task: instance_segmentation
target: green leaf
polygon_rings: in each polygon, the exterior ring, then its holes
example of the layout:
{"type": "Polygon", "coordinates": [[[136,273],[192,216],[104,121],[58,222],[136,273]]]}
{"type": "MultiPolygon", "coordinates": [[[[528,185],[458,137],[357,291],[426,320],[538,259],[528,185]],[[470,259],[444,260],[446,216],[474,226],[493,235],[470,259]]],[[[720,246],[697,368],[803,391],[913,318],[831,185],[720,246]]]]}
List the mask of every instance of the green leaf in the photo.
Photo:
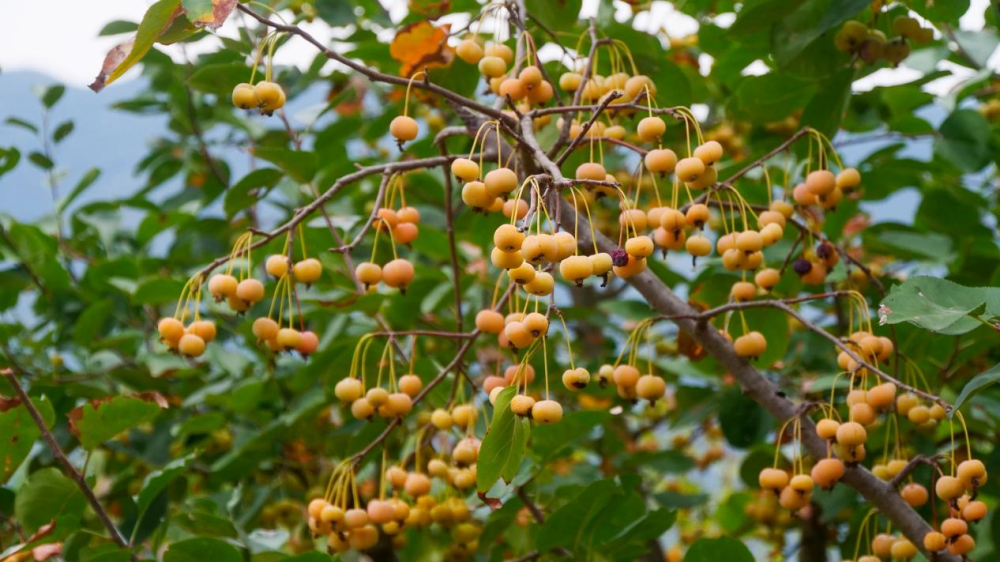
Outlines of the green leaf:
{"type": "Polygon", "coordinates": [[[255,155],[276,165],[287,173],[292,178],[301,183],[309,183],[315,176],[317,165],[317,159],[315,153],[306,151],[298,151],[281,148],[263,147],[255,150],[255,155]]]}
{"type": "Polygon", "coordinates": [[[763,440],[770,430],[773,421],[768,413],[752,399],[743,395],[739,389],[733,388],[723,393],[720,400],[718,417],[723,434],[732,446],[738,448],[747,448],[763,440]]]}
{"type": "Polygon", "coordinates": [[[17,492],[14,513],[27,534],[34,533],[42,526],[62,517],[78,519],[82,516],[86,503],[86,499],[76,484],[55,468],[45,468],[32,473],[25,484],[17,492]]]}
{"type": "Polygon", "coordinates": [[[28,154],[28,160],[43,170],[50,170],[54,168],[54,163],[51,159],[40,152],[34,151],[28,154]]]}
{"type": "Polygon", "coordinates": [[[61,99],[65,92],[65,85],[57,84],[45,88],[40,96],[41,99],[46,108],[51,108],[61,99]]]}
{"type": "Polygon", "coordinates": [[[180,0],[159,0],[148,9],[138,27],[133,45],[127,56],[118,64],[98,88],[98,90],[110,84],[119,78],[146,55],[160,36],[173,22],[176,9],[180,5],[180,0]]]}
{"type": "Polygon", "coordinates": [[[736,112],[745,118],[760,122],[778,121],[790,115],[797,109],[803,108],[817,90],[817,84],[813,81],[805,80],[779,72],[772,72],[761,76],[751,76],[744,79],[737,88],[734,98],[736,112]]]}
{"type": "Polygon", "coordinates": [[[264,194],[257,192],[262,188],[271,189],[279,182],[284,175],[280,170],[273,168],[263,168],[252,171],[227,190],[224,199],[224,207],[227,217],[232,218],[238,213],[248,208],[264,194]]]}
{"type": "Polygon", "coordinates": [[[88,343],[100,338],[105,333],[103,329],[108,319],[110,318],[114,303],[109,297],[95,302],[87,306],[77,319],[73,326],[72,333],[73,341],[82,346],[86,346],[88,343]]]}
{"type": "Polygon", "coordinates": [[[146,476],[136,502],[137,509],[141,513],[146,510],[157,496],[162,491],[172,482],[178,477],[184,475],[188,470],[189,463],[193,460],[193,456],[186,456],[172,461],[162,469],[151,473],[146,476]]]}
{"type": "Polygon", "coordinates": [[[105,25],[99,33],[99,36],[109,36],[133,32],[138,29],[138,24],[134,22],[119,20],[114,20],[105,25]]]}
{"type": "MultiPolygon", "coordinates": [[[[988,27],[977,31],[972,31],[958,30],[954,31],[954,41],[961,46],[961,50],[971,59],[972,64],[979,68],[986,67],[988,60],[997,47],[1000,43],[996,31],[988,27]]],[[[963,60],[961,64],[966,64],[963,60]]]]}
{"type": "MultiPolygon", "coordinates": [[[[0,448],[0,484],[5,483],[13,474],[28,455],[36,440],[41,436],[41,432],[25,406],[21,404],[0,413],[0,448]]],[[[41,414],[47,425],[51,426],[54,422],[54,415],[50,401],[43,398],[32,401],[41,414]]]]}
{"type": "Polygon", "coordinates": [[[698,539],[690,548],[685,555],[684,562],[717,562],[723,560],[727,562],[753,562],[754,558],[749,550],[741,541],[727,537],[720,537],[715,539],[705,538],[698,539]]]}
{"type": "Polygon", "coordinates": [[[136,289],[132,298],[133,304],[162,304],[176,301],[184,285],[181,281],[170,278],[164,278],[160,277],[146,280],[140,283],[136,289]]]}
{"type": "Polygon", "coordinates": [[[993,289],[964,287],[948,280],[924,276],[918,276],[909,279],[900,285],[893,286],[888,296],[882,301],[879,311],[881,323],[895,324],[903,322],[909,322],[930,331],[954,335],[965,333],[974,329],[981,324],[967,315],[984,305],[989,297],[997,291],[993,289]]]}
{"type": "Polygon", "coordinates": [[[71,192],[66,195],[59,203],[59,210],[61,211],[65,209],[88,188],[98,179],[101,174],[101,170],[95,167],[88,170],[83,175],[71,192]]]}
{"type": "Polygon", "coordinates": [[[82,446],[87,449],[92,449],[122,432],[155,418],[165,406],[157,403],[156,397],[124,396],[118,396],[108,399],[95,400],[69,411],[70,430],[79,438],[82,446]]]}
{"type": "Polygon", "coordinates": [[[181,4],[186,13],[189,20],[196,21],[213,15],[213,0],[181,0],[181,4]]]}
{"type": "Polygon", "coordinates": [[[704,505],[709,499],[709,494],[686,494],[670,491],[658,493],[654,496],[655,500],[662,506],[666,508],[683,509],[704,505]]]}
{"type": "Polygon", "coordinates": [[[6,149],[0,148],[0,176],[2,176],[16,167],[20,160],[20,153],[14,146],[6,149]]]}
{"type": "Polygon", "coordinates": [[[831,137],[836,133],[839,128],[846,107],[851,95],[851,88],[854,78],[854,69],[848,68],[838,72],[823,82],[819,90],[805,108],[801,120],[801,126],[810,126],[831,137]]]}
{"type": "Polygon", "coordinates": [[[678,450],[669,449],[657,451],[641,451],[631,454],[621,456],[619,464],[623,469],[632,470],[647,467],[662,473],[683,473],[693,470],[696,465],[695,460],[678,450]]]}
{"type": "Polygon", "coordinates": [[[511,386],[501,391],[497,397],[491,422],[482,443],[477,463],[477,488],[481,493],[489,490],[501,476],[507,481],[511,480],[518,470],[526,448],[529,429],[527,420],[515,415],[510,408],[510,402],[517,392],[517,387],[511,386]]]}
{"type": "Polygon", "coordinates": [[[544,25],[553,30],[560,31],[564,31],[572,29],[578,21],[578,17],[582,6],[582,0],[546,0],[545,2],[534,2],[529,11],[531,16],[544,25]]]}
{"type": "Polygon", "coordinates": [[[318,16],[329,25],[335,27],[344,26],[355,22],[355,18],[353,8],[350,3],[344,0],[315,0],[314,4],[318,16]]]}
{"type": "Polygon", "coordinates": [[[595,410],[570,411],[558,424],[540,425],[532,429],[532,453],[544,460],[552,458],[557,455],[567,447],[587,438],[595,427],[604,425],[612,418],[611,414],[605,411],[595,410]]]}
{"type": "Polygon", "coordinates": [[[798,8],[782,17],[773,27],[771,37],[772,53],[780,68],[786,66],[816,40],[832,41],[832,34],[828,37],[823,37],[826,32],[833,29],[854,16],[869,4],[871,0],[806,0],[798,8]]]}
{"type": "Polygon", "coordinates": [[[538,537],[537,546],[538,551],[547,551],[557,546],[563,546],[575,551],[577,543],[587,540],[586,533],[587,524],[599,516],[619,490],[614,480],[608,479],[602,479],[593,482],[571,501],[556,511],[546,520],[538,537]]]}
{"type": "Polygon", "coordinates": [[[212,94],[229,99],[236,84],[247,82],[250,77],[252,69],[242,62],[224,63],[208,64],[200,67],[188,78],[188,83],[193,89],[212,94]]]}
{"type": "Polygon", "coordinates": [[[967,109],[959,109],[951,114],[941,125],[939,129],[940,136],[935,143],[935,151],[939,156],[952,163],[963,171],[972,172],[978,171],[990,163],[991,154],[990,147],[990,125],[978,111],[967,109]]]}
{"type": "Polygon", "coordinates": [[[39,130],[37,126],[25,120],[16,117],[10,116],[5,121],[7,124],[22,128],[37,134],[39,130]]]}
{"type": "Polygon", "coordinates": [[[72,133],[74,129],[74,121],[65,121],[56,127],[53,133],[53,142],[58,143],[65,139],[68,135],[72,133]]]}
{"type": "Polygon", "coordinates": [[[981,391],[995,384],[1000,381],[1000,363],[986,371],[977,375],[967,382],[954,403],[954,407],[949,413],[949,417],[953,416],[955,411],[961,408],[968,400],[981,391]]]}
{"type": "Polygon", "coordinates": [[[212,538],[199,537],[180,541],[171,544],[163,555],[163,562],[203,562],[207,560],[214,562],[243,562],[243,558],[238,550],[225,541],[212,538]]]}

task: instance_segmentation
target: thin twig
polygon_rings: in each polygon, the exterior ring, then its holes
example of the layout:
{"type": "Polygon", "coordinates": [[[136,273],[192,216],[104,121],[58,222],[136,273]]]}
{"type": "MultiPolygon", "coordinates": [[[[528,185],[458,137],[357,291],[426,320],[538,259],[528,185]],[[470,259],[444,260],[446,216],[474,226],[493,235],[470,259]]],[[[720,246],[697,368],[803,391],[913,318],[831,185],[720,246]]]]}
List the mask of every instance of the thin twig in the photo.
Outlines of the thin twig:
{"type": "Polygon", "coordinates": [[[110,534],[112,540],[119,546],[123,548],[129,548],[129,544],[109,516],[86,481],[85,477],[72,465],[50,431],[40,413],[17,379],[13,369],[8,368],[1,371],[15,391],[40,431],[53,456],[81,491],[102,523],[110,534]]]}

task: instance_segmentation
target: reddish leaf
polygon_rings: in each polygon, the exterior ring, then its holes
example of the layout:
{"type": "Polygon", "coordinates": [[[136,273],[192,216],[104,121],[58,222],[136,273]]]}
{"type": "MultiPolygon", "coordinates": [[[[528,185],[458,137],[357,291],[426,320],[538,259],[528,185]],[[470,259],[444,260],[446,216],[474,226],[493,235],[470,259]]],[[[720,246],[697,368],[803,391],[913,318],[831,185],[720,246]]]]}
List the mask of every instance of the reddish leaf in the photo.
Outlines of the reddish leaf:
{"type": "Polygon", "coordinates": [[[400,75],[408,77],[418,70],[449,65],[454,57],[454,50],[446,44],[450,26],[435,27],[428,20],[422,20],[404,27],[399,30],[390,46],[390,54],[393,58],[401,63],[400,75]]]}
{"type": "Polygon", "coordinates": [[[50,523],[43,525],[32,535],[28,538],[27,542],[30,543],[34,542],[50,534],[55,530],[56,526],[56,521],[52,520],[50,523]]]}
{"type": "Polygon", "coordinates": [[[496,510],[502,507],[502,503],[499,499],[495,498],[490,498],[485,495],[485,492],[478,492],[477,494],[480,499],[492,510],[496,510]]]}
{"type": "Polygon", "coordinates": [[[409,0],[408,5],[410,11],[425,17],[434,18],[439,17],[451,11],[451,0],[409,0]]]}
{"type": "Polygon", "coordinates": [[[10,398],[0,395],[0,414],[16,407],[21,404],[20,398],[14,397],[10,398]]]}
{"type": "Polygon", "coordinates": [[[212,30],[218,29],[227,19],[237,5],[237,0],[212,0],[212,11],[194,18],[189,11],[188,15],[195,26],[208,28],[212,30]]]}

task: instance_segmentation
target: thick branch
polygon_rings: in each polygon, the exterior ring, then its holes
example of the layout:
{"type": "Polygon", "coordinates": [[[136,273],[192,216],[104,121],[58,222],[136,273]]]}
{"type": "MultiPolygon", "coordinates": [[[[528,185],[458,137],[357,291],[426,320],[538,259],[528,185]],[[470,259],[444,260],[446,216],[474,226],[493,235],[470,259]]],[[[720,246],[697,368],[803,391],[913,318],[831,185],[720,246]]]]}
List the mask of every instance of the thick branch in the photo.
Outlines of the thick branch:
{"type": "MultiPolygon", "coordinates": [[[[802,416],[802,442],[812,455],[824,459],[827,454],[827,443],[816,434],[814,423],[796,405],[784,397],[778,388],[747,361],[737,356],[731,343],[710,323],[688,319],[699,313],[679,298],[651,271],[647,270],[628,279],[628,283],[641,293],[653,309],[663,315],[679,317],[674,322],[708,352],[729,373],[738,381],[744,392],[780,421],[802,416]]],[[[894,487],[877,479],[864,466],[856,465],[847,468],[842,482],[857,491],[884,514],[916,545],[923,545],[923,536],[932,529],[922,517],[904,502],[894,487]]],[[[530,116],[522,119],[522,130],[531,146],[537,164],[557,181],[563,179],[559,169],[541,150],[531,131],[530,116]]],[[[565,204],[561,209],[562,221],[567,222],[579,221],[578,245],[582,248],[591,247],[590,228],[586,217],[579,216],[571,206],[565,204]]],[[[595,232],[597,246],[601,252],[610,252],[617,246],[599,232],[595,232]]],[[[958,562],[960,558],[943,553],[937,558],[943,561],[958,562]]],[[[784,143],[785,147],[805,133],[801,133],[784,143]]]]}

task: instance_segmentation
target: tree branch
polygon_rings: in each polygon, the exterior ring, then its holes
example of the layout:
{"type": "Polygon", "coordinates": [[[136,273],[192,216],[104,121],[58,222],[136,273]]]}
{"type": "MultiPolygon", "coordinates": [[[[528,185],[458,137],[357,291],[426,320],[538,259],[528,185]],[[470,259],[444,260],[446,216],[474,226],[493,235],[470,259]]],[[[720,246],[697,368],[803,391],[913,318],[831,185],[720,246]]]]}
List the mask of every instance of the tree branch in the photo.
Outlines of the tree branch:
{"type": "Polygon", "coordinates": [[[1,371],[15,391],[40,431],[53,456],[81,491],[91,506],[97,516],[109,533],[112,540],[119,546],[123,548],[129,548],[129,544],[109,516],[86,481],[85,477],[72,465],[48,428],[42,416],[17,379],[13,369],[8,368],[1,371]]]}

